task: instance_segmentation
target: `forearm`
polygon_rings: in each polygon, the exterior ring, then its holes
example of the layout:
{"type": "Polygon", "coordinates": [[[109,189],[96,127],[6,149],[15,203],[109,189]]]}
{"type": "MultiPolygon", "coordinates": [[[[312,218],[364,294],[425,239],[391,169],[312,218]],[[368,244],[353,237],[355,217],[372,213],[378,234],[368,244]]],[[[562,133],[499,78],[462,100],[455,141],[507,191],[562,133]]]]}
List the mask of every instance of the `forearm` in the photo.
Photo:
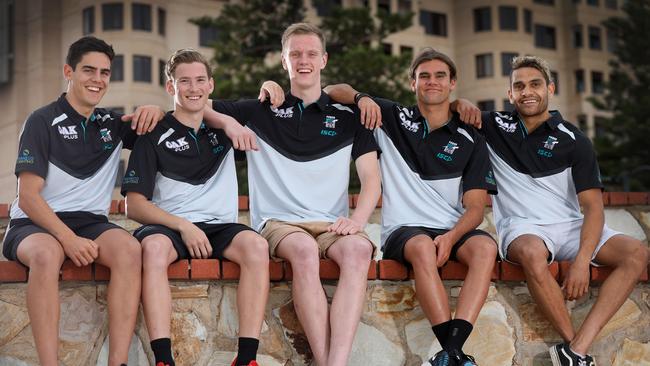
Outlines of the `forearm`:
{"type": "Polygon", "coordinates": [[[354,97],[359,92],[347,84],[336,84],[334,85],[329,85],[324,88],[324,91],[334,100],[340,103],[347,104],[354,104],[354,97]]]}
{"type": "Polygon", "coordinates": [[[596,247],[599,242],[604,224],[604,214],[603,210],[596,207],[584,206],[584,218],[580,236],[580,247],[575,261],[590,262],[596,247]]]}
{"type": "Polygon", "coordinates": [[[53,236],[61,243],[65,242],[70,238],[76,236],[72,230],[68,226],[63,223],[39,193],[34,192],[30,193],[19,192],[19,206],[21,209],[29,218],[33,222],[44,229],[53,236]]]}
{"type": "Polygon", "coordinates": [[[448,233],[451,237],[453,244],[459,241],[462,236],[471,231],[475,229],[482,223],[484,216],[484,206],[480,205],[466,207],[465,211],[454,226],[448,233]]]}
{"type": "Polygon", "coordinates": [[[367,179],[361,183],[361,188],[356,207],[353,213],[350,217],[353,220],[360,223],[366,224],[370,216],[376,207],[377,203],[381,194],[381,180],[378,176],[367,179]]]}
{"type": "Polygon", "coordinates": [[[155,205],[150,201],[144,198],[136,198],[130,197],[127,193],[126,204],[126,213],[127,217],[142,224],[155,224],[165,226],[179,232],[182,225],[188,222],[187,220],[171,214],[155,205]]]}
{"type": "Polygon", "coordinates": [[[216,111],[212,107],[212,100],[208,100],[208,102],[204,108],[204,119],[210,127],[221,129],[226,129],[232,125],[241,126],[233,117],[216,111]]]}

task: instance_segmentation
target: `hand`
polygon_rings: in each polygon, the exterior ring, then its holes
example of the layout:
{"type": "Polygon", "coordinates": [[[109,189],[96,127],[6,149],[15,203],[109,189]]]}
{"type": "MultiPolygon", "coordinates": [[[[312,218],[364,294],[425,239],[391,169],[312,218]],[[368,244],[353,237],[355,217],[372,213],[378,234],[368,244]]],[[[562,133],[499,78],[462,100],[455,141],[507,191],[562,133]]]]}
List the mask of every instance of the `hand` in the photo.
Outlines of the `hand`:
{"type": "Polygon", "coordinates": [[[381,127],[382,123],[381,118],[381,109],[379,106],[372,98],[364,96],[359,100],[357,105],[360,111],[360,116],[361,122],[366,128],[371,130],[376,128],[381,127]]]}
{"type": "Polygon", "coordinates": [[[285,95],[283,90],[280,85],[273,81],[265,81],[260,88],[260,92],[258,98],[259,102],[264,102],[268,97],[272,106],[276,108],[280,107],[284,103],[285,95]]]}
{"type": "Polygon", "coordinates": [[[457,104],[456,110],[460,115],[460,120],[478,129],[482,127],[481,113],[480,109],[466,99],[458,99],[457,104]]]}
{"type": "Polygon", "coordinates": [[[433,242],[436,247],[436,263],[437,267],[442,267],[448,260],[454,243],[449,233],[444,233],[446,234],[436,236],[433,242]]]}
{"type": "Polygon", "coordinates": [[[197,258],[208,259],[212,254],[212,247],[205,233],[195,225],[188,221],[181,226],[179,230],[184,243],[188,249],[192,258],[197,258]]]}
{"type": "Polygon", "coordinates": [[[566,300],[575,300],[585,295],[589,289],[590,275],[590,270],[589,263],[579,262],[573,262],[571,265],[562,285],[562,289],[566,300]]]}
{"type": "Polygon", "coordinates": [[[157,124],[163,117],[165,113],[160,107],[152,105],[145,105],[137,108],[133,113],[122,116],[122,121],[126,122],[131,121],[131,129],[136,130],[136,135],[142,135],[153,130],[157,124]]]}
{"type": "Polygon", "coordinates": [[[336,221],[328,227],[328,232],[334,232],[340,235],[346,235],[355,234],[362,231],[365,225],[365,224],[360,223],[346,217],[339,217],[336,221]]]}
{"type": "Polygon", "coordinates": [[[72,260],[75,265],[79,267],[88,265],[94,262],[99,254],[99,247],[95,242],[89,239],[80,237],[75,235],[67,239],[60,241],[66,255],[68,257],[72,260]]]}
{"type": "Polygon", "coordinates": [[[236,121],[228,124],[223,130],[233,143],[233,148],[244,151],[250,151],[252,150],[257,151],[258,149],[254,132],[248,128],[240,124],[236,121]]]}

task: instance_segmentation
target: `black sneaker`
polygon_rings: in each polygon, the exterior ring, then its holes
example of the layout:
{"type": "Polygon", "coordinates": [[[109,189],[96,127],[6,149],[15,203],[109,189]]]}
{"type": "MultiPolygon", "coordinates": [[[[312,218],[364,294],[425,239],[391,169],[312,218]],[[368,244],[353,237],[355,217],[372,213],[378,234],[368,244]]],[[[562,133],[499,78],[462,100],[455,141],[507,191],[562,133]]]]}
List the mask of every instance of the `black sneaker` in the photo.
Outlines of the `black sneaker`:
{"type": "Polygon", "coordinates": [[[473,357],[469,355],[464,354],[462,351],[457,350],[453,350],[449,352],[450,359],[451,358],[456,365],[461,366],[477,366],[477,364],[473,357]]]}
{"type": "Polygon", "coordinates": [[[455,366],[456,364],[450,358],[449,354],[445,350],[441,350],[433,357],[432,357],[427,361],[422,364],[422,366],[455,366]]]}
{"type": "Polygon", "coordinates": [[[576,354],[572,351],[567,343],[562,343],[551,347],[549,350],[551,356],[551,360],[554,366],[597,366],[592,356],[588,355],[584,357],[576,354]]]}

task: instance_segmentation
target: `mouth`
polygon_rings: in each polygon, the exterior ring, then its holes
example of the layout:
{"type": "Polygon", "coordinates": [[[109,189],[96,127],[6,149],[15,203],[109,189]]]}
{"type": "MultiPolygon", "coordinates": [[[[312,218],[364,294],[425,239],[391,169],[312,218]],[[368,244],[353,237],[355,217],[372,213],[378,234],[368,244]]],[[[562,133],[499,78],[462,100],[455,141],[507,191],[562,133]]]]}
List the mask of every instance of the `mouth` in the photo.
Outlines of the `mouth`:
{"type": "Polygon", "coordinates": [[[309,74],[313,71],[310,69],[304,68],[300,68],[298,69],[297,70],[298,74],[309,74]]]}
{"type": "Polygon", "coordinates": [[[191,101],[197,101],[201,99],[202,97],[202,95],[197,95],[199,96],[186,96],[185,98],[191,101]]]}
{"type": "Polygon", "coordinates": [[[93,93],[99,93],[101,90],[101,88],[96,86],[86,86],[85,89],[93,93]]]}
{"type": "Polygon", "coordinates": [[[525,99],[521,101],[520,100],[520,104],[525,105],[533,105],[538,103],[538,100],[536,99],[525,99]]]}

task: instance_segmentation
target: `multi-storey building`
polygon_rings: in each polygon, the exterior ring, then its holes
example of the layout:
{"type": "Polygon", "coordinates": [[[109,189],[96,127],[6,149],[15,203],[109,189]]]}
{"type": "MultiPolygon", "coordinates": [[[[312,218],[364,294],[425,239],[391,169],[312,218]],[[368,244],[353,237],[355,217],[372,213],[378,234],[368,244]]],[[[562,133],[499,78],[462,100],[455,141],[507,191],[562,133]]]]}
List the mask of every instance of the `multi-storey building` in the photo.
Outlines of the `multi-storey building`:
{"type": "MultiPolygon", "coordinates": [[[[192,24],[187,20],[205,15],[217,16],[227,0],[0,0],[0,109],[3,115],[0,124],[0,202],[9,202],[14,198],[16,181],[13,171],[18,135],[24,120],[31,111],[55,99],[66,88],[62,76],[62,68],[68,45],[83,35],[94,35],[114,45],[117,55],[113,63],[111,85],[102,105],[130,113],[137,105],[152,104],[170,107],[170,99],[164,90],[164,61],[175,49],[193,46],[209,57],[213,54],[210,45],[217,35],[217,30],[192,24]]],[[[612,16],[622,16],[620,0],[351,0],[325,1],[305,0],[307,19],[314,22],[333,5],[366,6],[375,11],[380,8],[393,12],[413,12],[413,26],[387,38],[382,46],[389,53],[415,52],[429,45],[450,55],[459,68],[459,82],[455,94],[471,100],[484,109],[507,109],[511,107],[507,99],[509,61],[514,55],[534,54],[549,59],[558,89],[551,106],[562,111],[566,119],[574,121],[592,137],[598,132],[599,114],[586,98],[603,93],[603,83],[608,77],[613,44],[601,22],[612,16]]]]}

